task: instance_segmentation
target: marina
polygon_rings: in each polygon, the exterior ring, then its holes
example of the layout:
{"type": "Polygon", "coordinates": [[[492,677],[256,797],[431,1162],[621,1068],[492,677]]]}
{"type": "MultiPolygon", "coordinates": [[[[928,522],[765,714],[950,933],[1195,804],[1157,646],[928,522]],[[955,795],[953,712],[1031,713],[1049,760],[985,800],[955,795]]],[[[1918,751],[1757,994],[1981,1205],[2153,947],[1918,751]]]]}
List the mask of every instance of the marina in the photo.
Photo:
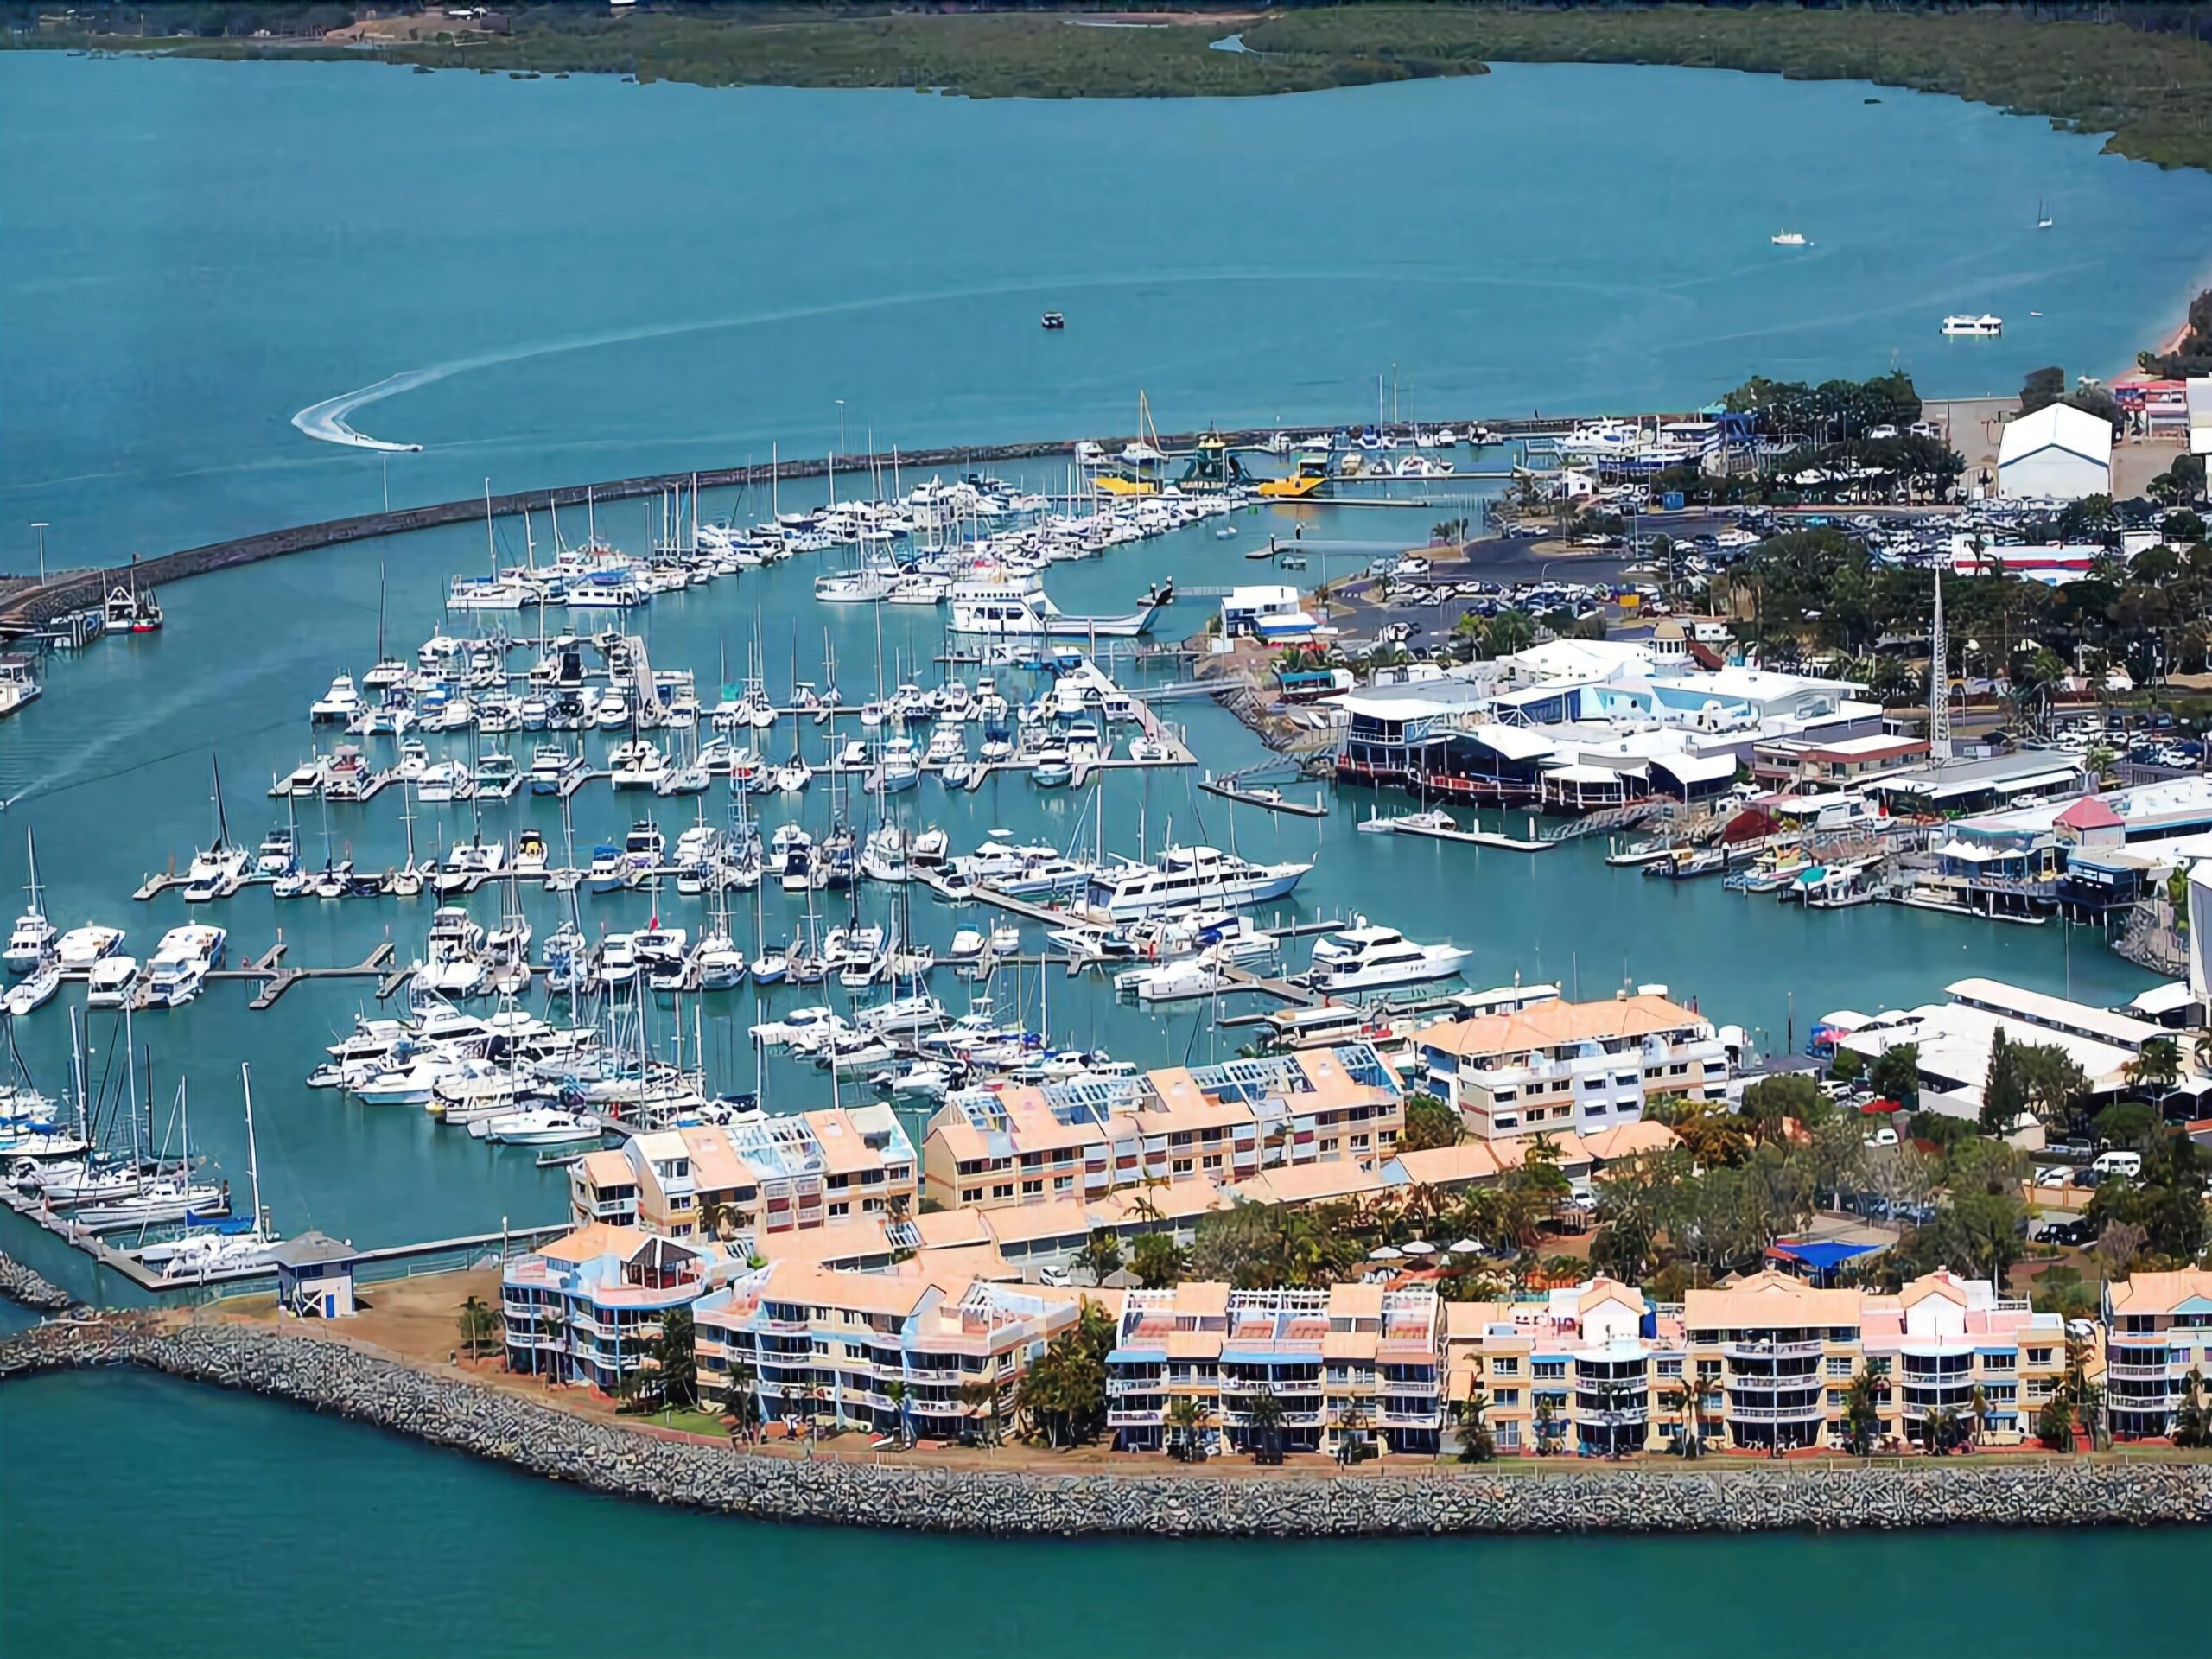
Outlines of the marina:
{"type": "MultiPolygon", "coordinates": [[[[346,1565],[254,1613],[280,1646],[330,1636],[440,1651],[493,1580],[541,1573],[545,1541],[592,1529],[680,1578],[737,1549],[769,1583],[909,1581],[1049,1547],[704,1520],[674,1508],[586,1502],[341,1421],[341,1392],[288,1351],[360,1354],[412,1319],[423,1353],[365,1385],[404,1429],[443,1375],[476,1414],[467,1445],[565,1445],[538,1414],[613,1389],[619,1370],[568,1378],[601,1313],[661,1298],[702,1261],[699,1375],[753,1340],[747,1310],[858,1280],[873,1347],[797,1428],[592,1399],[572,1451],[598,1469],[693,1456],[766,1491],[845,1484],[963,1516],[959,1493],[1033,1464],[1128,1497],[1124,1470],[1219,1485],[1215,1467],[1128,1448],[1151,1402],[1126,1397],[1164,1232],[1187,1251],[1211,1204],[1306,1204],[1323,1219],[1385,1213],[1392,1180],[1448,1192],[1471,1218],[1360,1236],[1338,1283],[1224,1290],[1223,1306],[1284,1343],[1315,1307],[1399,1332],[1440,1276],[1494,1270],[1497,1307],[1560,1251],[1588,1255],[1590,1229],[1502,1250],[1487,1208],[1522,1134],[1468,1098],[1458,1143],[1402,1155],[1382,1095],[1445,1087],[1419,1033],[1489,1028],[1555,1001],[1625,1023],[1670,996],[1702,1025],[1665,1064],[1788,1067],[1831,1010],[1920,1037],[1931,1058],[1985,1012],[1952,996],[1980,976],[2092,1013],[2172,987],[2059,885],[2101,860],[2147,885],[2108,829],[2031,821],[1964,797],[1928,810],[1848,785],[1885,823],[1785,822],[1773,743],[1852,742],[1763,672],[1858,681],[1863,671],[1692,637],[1725,666],[1601,659],[1646,640],[1657,611],[1700,606],[1723,559],[1699,544],[1699,598],[1646,542],[1810,528],[1656,512],[1605,550],[1550,503],[1561,474],[1599,472],[1608,491],[1706,456],[1707,409],[1753,376],[1916,374],[1924,392],[2010,391],[2026,369],[2118,364],[2157,339],[2191,261],[2199,179],[2099,156],[2097,138],[1860,84],[1576,64],[1303,99],[944,99],[0,53],[28,145],[10,221],[53,257],[11,280],[9,590],[35,699],[0,722],[0,880],[33,926],[5,988],[44,995],[7,1022],[0,1072],[51,1103],[9,1129],[54,1189],[33,1201],[14,1171],[3,1246],[78,1295],[257,1321],[320,1416],[118,1369],[10,1385],[11,1422],[51,1446],[83,1446],[63,1499],[0,1481],[10,1558],[52,1560],[25,1636],[47,1646],[219,1642],[301,1540],[351,1526],[346,1565]],[[890,1395],[863,1402],[943,1325],[983,1332],[982,1352],[1029,1363],[1087,1294],[1116,1319],[1113,1420],[1075,1452],[909,1445],[890,1395]],[[1648,180],[1576,165],[1570,228],[1555,168],[1514,165],[1563,107],[1586,111],[1586,153],[1675,152],[1718,130],[1770,135],[1695,205],[1675,203],[1632,281],[1599,269],[1592,225],[1615,241],[1658,224],[1648,180]],[[1480,158],[1459,169],[1391,166],[1314,236],[1298,195],[1224,189],[1219,156],[1417,154],[1480,158]],[[1068,157],[1148,157],[1137,219],[1068,207],[1068,157]],[[1351,751],[1363,698],[1434,699],[1425,759],[1351,751]],[[364,1320],[302,1319],[300,1268],[328,1255],[359,1286],[364,1320]],[[1288,583],[1311,633],[1238,639],[1232,596],[1288,583]],[[952,1161],[971,1133],[986,1156],[1043,1155],[971,1200],[952,1161]],[[377,157],[333,194],[328,168],[301,165],[335,130],[377,157]],[[432,1533],[387,1525],[401,1490],[451,1489],[432,1533]],[[1219,1129],[1230,1167],[1177,1169],[1166,1138],[1219,1129]],[[1937,321],[2003,308],[2000,333],[1943,339],[1937,321]],[[1219,448],[1249,495],[1183,479],[1219,448]],[[947,228],[944,180],[960,200],[1024,203],[947,228]],[[114,1571],[148,1536],[172,1541],[153,1575],[114,1571]],[[465,1297],[490,1307],[488,1358],[458,1324],[465,1297]],[[1342,667],[1317,700],[1280,676],[1342,667]],[[646,258],[575,257],[589,245],[649,245],[646,258]]],[[[1152,1585],[1158,1608],[1230,1647],[1450,1640],[1449,1618],[1417,1611],[1317,1618],[1265,1606],[1234,1630],[1159,1531],[1098,1537],[1090,1593],[1152,1585]]],[[[1368,1393],[1376,1467],[1329,1467],[1289,1424],[1290,1467],[1236,1485],[1244,1514],[1360,1486],[1379,1506],[1497,1484],[1404,1450],[1446,1404],[1368,1393]]],[[[1634,1541],[1596,1539],[1648,1643],[1757,1641],[1786,1611],[1772,1593],[1722,1620],[1635,1592],[1666,1563],[1634,1541]]],[[[1910,1577],[1880,1536],[1714,1540],[1756,1583],[1910,1577]]],[[[1573,1109],[1549,1134],[1576,1201],[1621,1179],[1653,1126],[1573,1109]]],[[[1222,1540],[1219,1564],[1301,1560],[1332,1607],[1373,1588],[1361,1550],[1340,1542],[1222,1540]]],[[[866,1645],[863,1627],[743,1586],[732,1605],[759,1639],[866,1645]]],[[[1029,1612],[922,1621],[920,1648],[1071,1644],[1029,1612]]],[[[2049,1569],[2031,1535],[1960,1533],[1945,1564],[2004,1580],[2049,1569]]],[[[1507,1455],[1538,1509],[1624,1472],[1589,1457],[1507,1455]]],[[[2033,1454],[1900,1465],[1897,1485],[2035,1481],[2033,1454]]],[[[1556,1568],[1555,1542],[1462,1539],[1499,1570],[1556,1568]]],[[[689,1600],[641,1604],[621,1640],[679,1639],[689,1600]]],[[[1980,682],[2009,664],[1990,621],[1953,625],[1980,682]]],[[[2069,1548],[2126,1567],[2143,1539],[2083,1530],[2069,1548]]],[[[542,1608],[512,1622],[522,1646],[574,1641],[542,1608]]],[[[1923,1597],[1910,1627],[1958,1635],[1955,1599],[1923,1597]]],[[[2122,796],[2126,816],[2179,826],[2195,809],[2122,796]]],[[[1913,659],[1916,640],[1852,639],[1851,657],[1913,659]]],[[[1650,1289],[1652,1323],[1673,1340],[1682,1292],[1650,1289]]]]}

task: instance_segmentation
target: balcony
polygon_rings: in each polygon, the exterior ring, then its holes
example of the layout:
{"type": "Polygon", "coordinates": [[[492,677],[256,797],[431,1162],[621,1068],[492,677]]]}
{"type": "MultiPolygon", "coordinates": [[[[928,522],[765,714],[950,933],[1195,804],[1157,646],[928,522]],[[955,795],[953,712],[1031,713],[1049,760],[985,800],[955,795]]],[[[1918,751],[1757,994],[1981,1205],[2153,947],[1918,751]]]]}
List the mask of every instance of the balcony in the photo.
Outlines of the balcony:
{"type": "Polygon", "coordinates": [[[1815,1402],[1799,1407],[1745,1406],[1733,1403],[1728,1408],[1727,1418],[1734,1421],[1817,1421],[1825,1416],[1825,1407],[1821,1402],[1815,1402]]]}
{"type": "Polygon", "coordinates": [[[1385,1428],[1436,1429],[1441,1427],[1441,1414],[1433,1410],[1418,1412],[1383,1410],[1375,1414],[1376,1423],[1385,1428]]]}
{"type": "Polygon", "coordinates": [[[1165,1413],[1161,1408],[1148,1409],[1109,1409],[1107,1414],[1108,1427],[1157,1427],[1162,1423],[1165,1413]]]}
{"type": "Polygon", "coordinates": [[[2108,1362],[2105,1370],[2108,1378],[2126,1378],[2144,1380],[2161,1380],[2169,1378],[2172,1374],[2171,1366],[2164,1363],[2150,1364],[2108,1362]]]}
{"type": "Polygon", "coordinates": [[[1800,1372],[1770,1374],[1732,1372],[1726,1380],[1726,1387],[1732,1389],[1771,1392],[1779,1389],[1802,1389],[1819,1385],[1822,1380],[1815,1370],[1808,1370],[1800,1372]]]}
{"type": "Polygon", "coordinates": [[[1823,1351],[1823,1342],[1818,1338],[1808,1340],[1776,1341],[1771,1343],[1732,1340],[1723,1343],[1724,1355],[1731,1360],[1747,1359],[1766,1359],[1820,1356],[1823,1351]]]}

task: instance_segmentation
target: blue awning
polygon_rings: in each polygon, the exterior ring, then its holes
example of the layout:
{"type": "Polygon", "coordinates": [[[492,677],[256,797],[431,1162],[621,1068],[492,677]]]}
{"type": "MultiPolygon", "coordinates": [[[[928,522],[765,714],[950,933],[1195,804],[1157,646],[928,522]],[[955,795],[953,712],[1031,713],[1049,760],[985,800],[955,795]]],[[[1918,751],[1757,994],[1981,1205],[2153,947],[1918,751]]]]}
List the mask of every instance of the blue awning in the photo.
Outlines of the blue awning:
{"type": "Polygon", "coordinates": [[[1777,1243],[1771,1247],[1771,1254],[1800,1262],[1819,1271],[1827,1271],[1859,1255],[1873,1252],[1878,1246],[1823,1241],[1820,1243],[1777,1243]]]}
{"type": "Polygon", "coordinates": [[[1165,1349],[1117,1348],[1109,1351],[1107,1358],[1108,1363],[1165,1363],[1167,1357],[1165,1349]]]}

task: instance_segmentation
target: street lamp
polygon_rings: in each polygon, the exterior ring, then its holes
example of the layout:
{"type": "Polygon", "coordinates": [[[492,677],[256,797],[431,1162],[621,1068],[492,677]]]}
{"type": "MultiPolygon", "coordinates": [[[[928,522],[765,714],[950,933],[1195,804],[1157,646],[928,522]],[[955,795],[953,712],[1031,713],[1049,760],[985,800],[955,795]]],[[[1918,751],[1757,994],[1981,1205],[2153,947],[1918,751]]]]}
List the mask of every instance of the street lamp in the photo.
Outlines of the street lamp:
{"type": "Polygon", "coordinates": [[[30,526],[37,534],[37,552],[39,569],[39,579],[41,585],[46,582],[46,566],[43,548],[43,531],[49,526],[48,521],[34,521],[30,526]]]}

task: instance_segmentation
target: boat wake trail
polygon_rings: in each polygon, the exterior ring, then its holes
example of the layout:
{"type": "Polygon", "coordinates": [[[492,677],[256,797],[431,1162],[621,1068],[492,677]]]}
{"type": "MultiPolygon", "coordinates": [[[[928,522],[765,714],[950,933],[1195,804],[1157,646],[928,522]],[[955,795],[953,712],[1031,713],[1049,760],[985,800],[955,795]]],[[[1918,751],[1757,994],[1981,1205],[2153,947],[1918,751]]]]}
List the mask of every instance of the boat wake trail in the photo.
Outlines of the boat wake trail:
{"type": "MultiPolygon", "coordinates": [[[[544,357],[641,342],[938,302],[1050,292],[1096,291],[1134,286],[1198,285],[1285,279],[1282,273],[1263,269],[1239,268],[1098,273],[1049,282],[1038,278],[974,283],[776,308],[719,318],[652,324],[512,346],[401,372],[302,409],[290,418],[295,428],[317,441],[391,453],[419,451],[423,445],[380,440],[355,429],[347,418],[359,410],[454,375],[544,357]]],[[[1587,287],[1610,295],[1628,291],[1620,284],[1554,284],[1587,287]]],[[[1440,276],[1421,273],[1397,279],[1425,283],[1447,280],[1440,276]]],[[[1323,281],[1335,273],[1300,272],[1290,280],[1323,281]]],[[[1363,270],[1355,274],[1373,281],[1376,273],[1363,270]]]]}

